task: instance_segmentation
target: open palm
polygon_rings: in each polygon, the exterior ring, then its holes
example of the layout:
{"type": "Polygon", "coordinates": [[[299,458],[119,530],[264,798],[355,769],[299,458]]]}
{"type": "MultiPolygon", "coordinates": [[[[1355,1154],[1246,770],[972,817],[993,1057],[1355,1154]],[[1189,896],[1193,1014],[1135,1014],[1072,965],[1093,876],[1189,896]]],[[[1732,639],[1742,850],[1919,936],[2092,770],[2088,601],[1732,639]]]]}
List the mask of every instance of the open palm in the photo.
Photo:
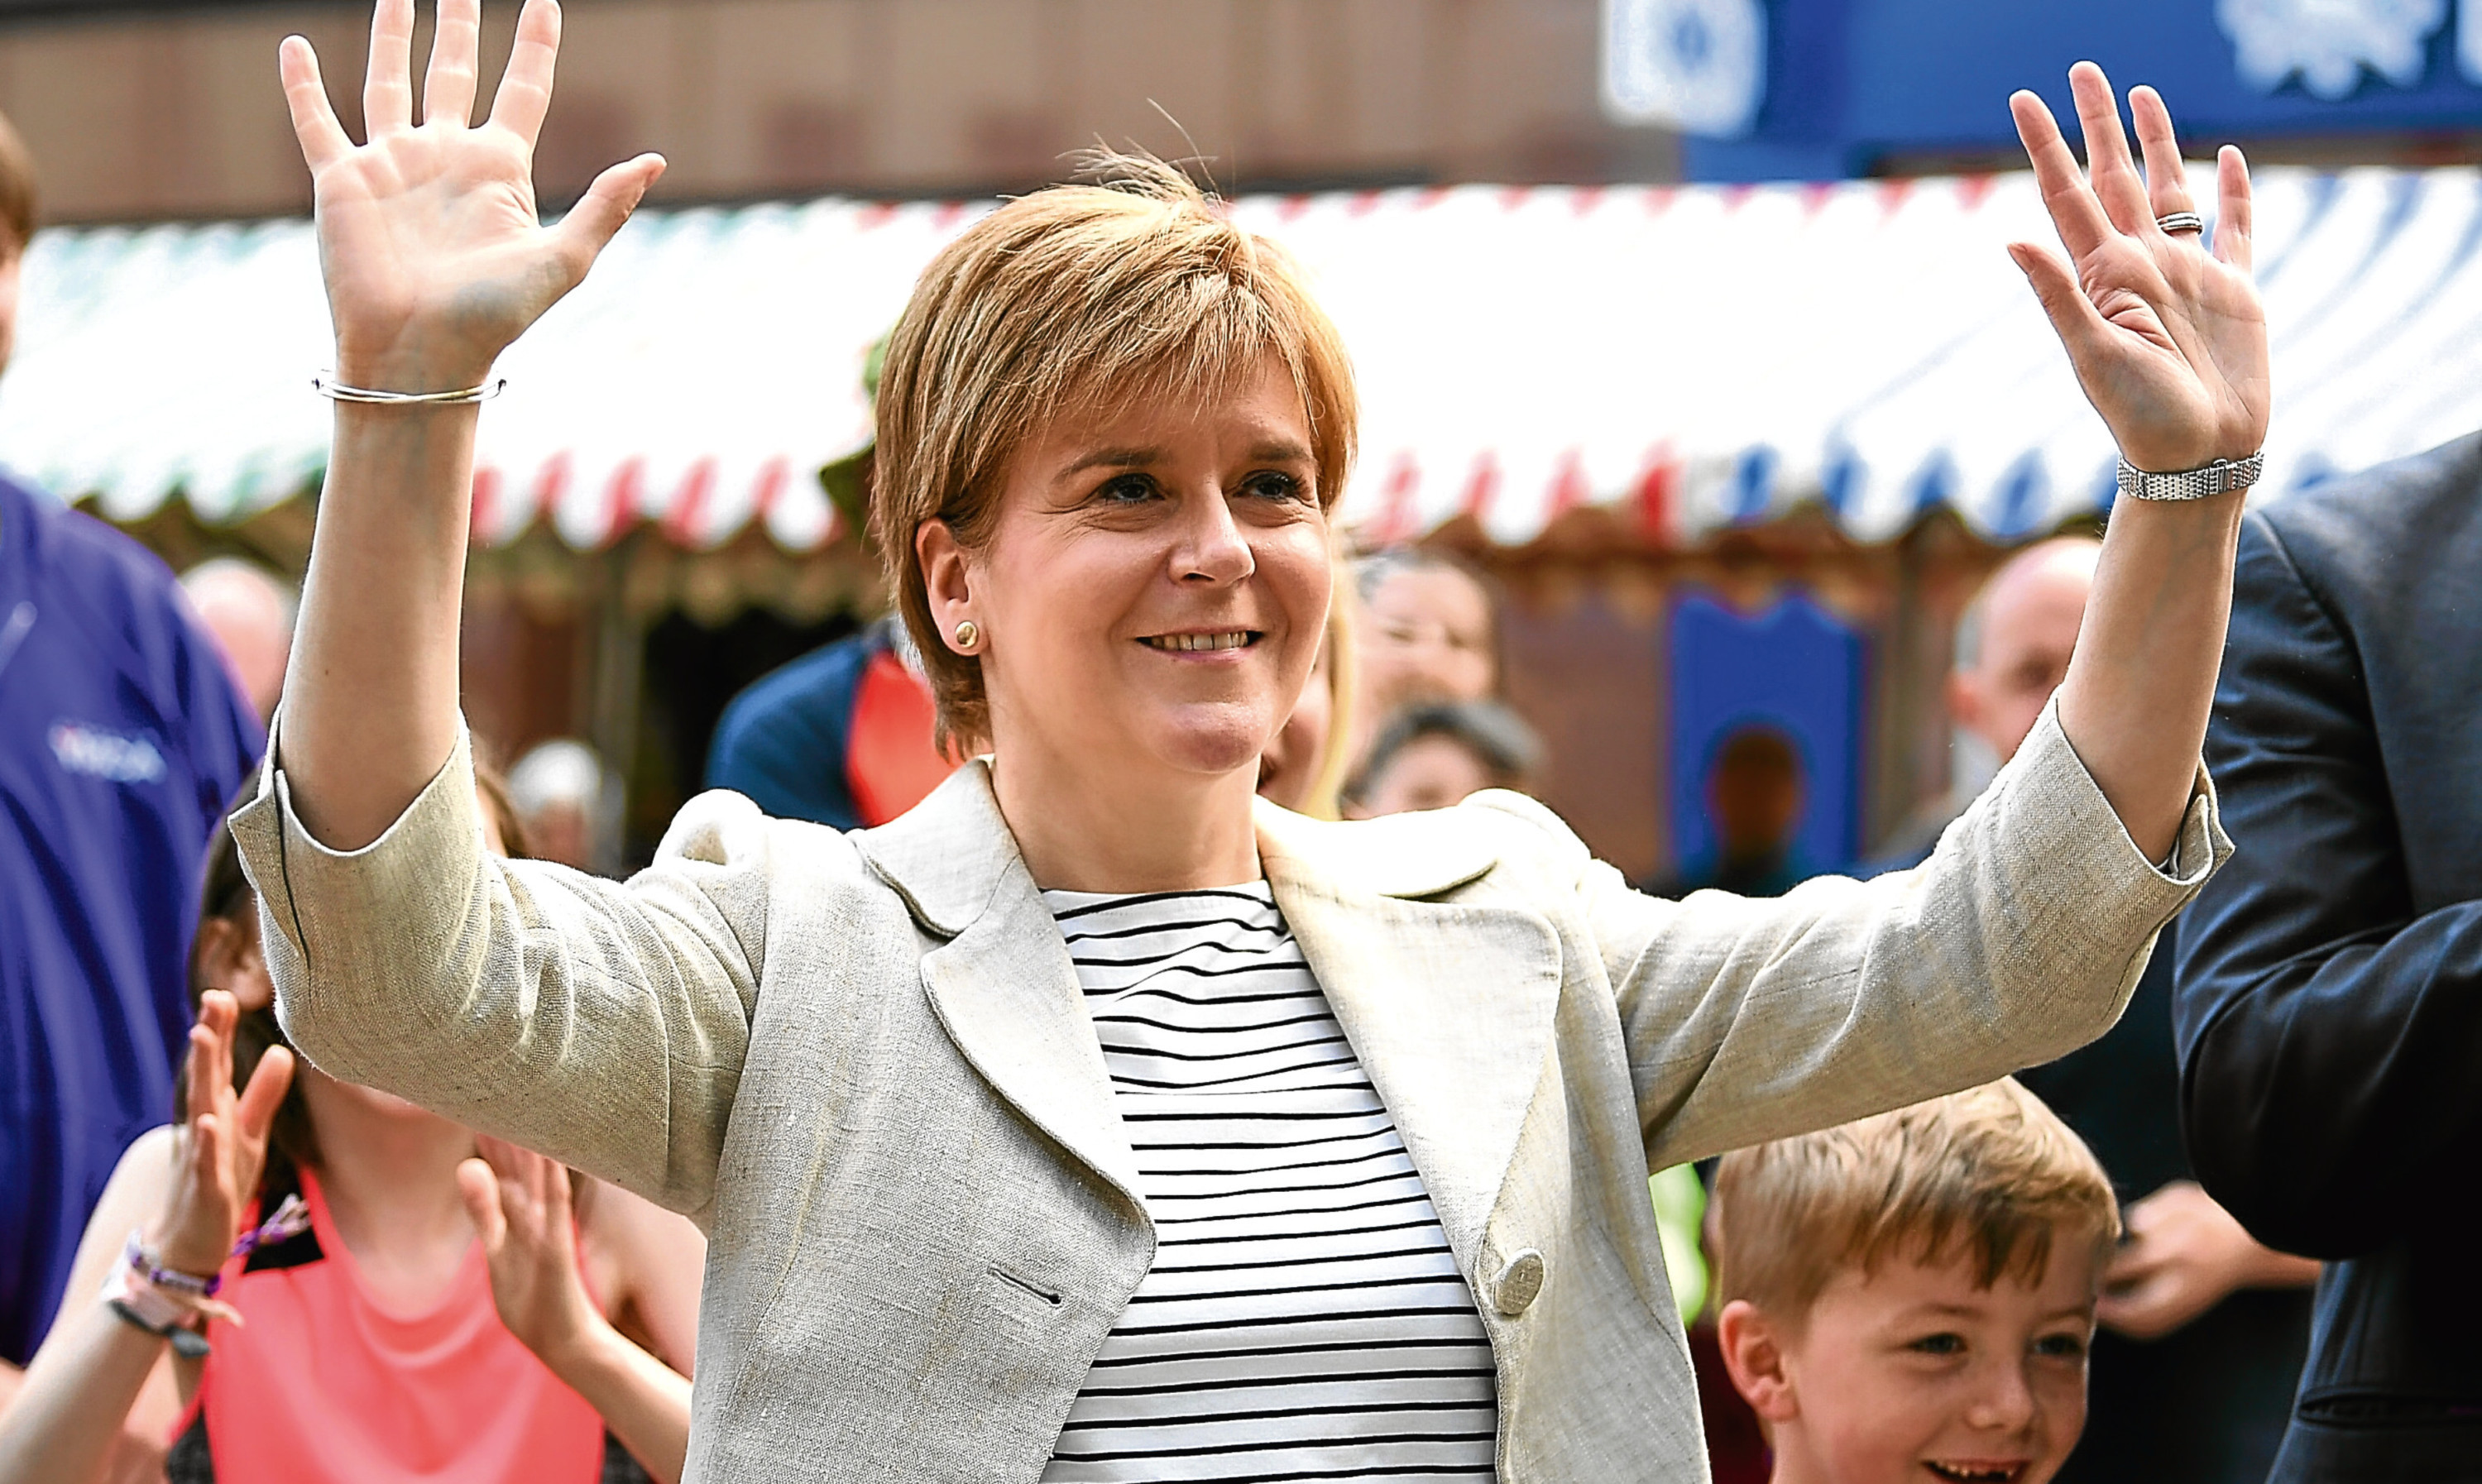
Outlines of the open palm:
{"type": "Polygon", "coordinates": [[[313,176],[318,238],[338,345],[338,375],[350,384],[394,391],[438,390],[478,384],[501,351],[579,281],[663,169],[661,157],[647,154],[606,171],[564,221],[547,228],[539,221],[531,175],[533,151],[550,98],[562,22],[557,0],[526,0],[515,42],[487,123],[470,124],[478,81],[480,0],[441,0],[423,94],[424,121],[414,124],[410,67],[414,0],[378,0],[363,103],[369,142],[356,146],[337,121],[309,42],[295,36],[281,45],[280,69],[296,133],[313,176]]]}
{"type": "Polygon", "coordinates": [[[2066,348],[2084,390],[2109,426],[2126,459],[2142,470],[2178,471],[2256,453],[2266,436],[2271,401],[2267,327],[2251,277],[2251,194],[2240,151],[2228,146],[2219,156],[2216,231],[2212,249],[2187,234],[2165,232],[2157,219],[2193,208],[2169,112],[2151,88],[2132,89],[2128,102],[2144,152],[2144,174],[2132,157],[2110,85],[2099,66],[2081,62],[2070,74],[2090,165],[2081,172],[2047,107],[2031,92],[2011,98],[2015,120],[2070,262],[2031,243],[2009,250],[2032,283],[2066,348]]]}
{"type": "Polygon", "coordinates": [[[150,1239],[166,1267],[202,1277],[218,1272],[229,1254],[245,1211],[256,1192],[275,1115],[293,1075],[292,1054],[280,1046],[264,1052],[246,1088],[236,1093],[231,1081],[238,1009],[231,994],[213,990],[203,994],[184,1071],[191,1115],[176,1132],[176,1174],[165,1212],[150,1239]]]}

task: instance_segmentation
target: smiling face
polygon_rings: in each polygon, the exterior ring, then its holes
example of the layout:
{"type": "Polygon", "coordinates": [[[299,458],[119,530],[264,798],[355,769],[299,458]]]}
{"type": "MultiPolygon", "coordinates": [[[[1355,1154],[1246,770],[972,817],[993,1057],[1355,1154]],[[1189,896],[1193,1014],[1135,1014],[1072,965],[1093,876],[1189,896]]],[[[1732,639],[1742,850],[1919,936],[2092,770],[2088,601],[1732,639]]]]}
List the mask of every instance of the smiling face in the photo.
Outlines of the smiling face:
{"type": "Polygon", "coordinates": [[[967,550],[941,522],[926,523],[917,541],[933,619],[951,649],[978,657],[990,710],[990,744],[1002,770],[1024,767],[1109,790],[1143,792],[1167,782],[1250,775],[1303,694],[1317,651],[1330,599],[1329,532],[1305,405],[1281,360],[1269,356],[1257,374],[1223,397],[1175,398],[1056,419],[1010,461],[987,542],[967,550]],[[971,648],[957,643],[958,625],[970,620],[978,632],[971,648]]]}
{"type": "Polygon", "coordinates": [[[2057,1472],[2081,1434],[2086,1409],[2086,1351],[2093,1328],[2098,1265],[2091,1243],[2056,1240],[2040,1282],[2029,1284],[2012,1272],[1980,1288],[1972,1262],[1961,1257],[1942,1262],[1888,1261],[1865,1276],[1856,1268],[1839,1274],[1821,1291],[1797,1329],[1774,1323],[1745,1301],[1728,1306],[1721,1327],[1736,1383],[1769,1423],[1778,1459],[1775,1484],[2044,1484],[2057,1472]]]}

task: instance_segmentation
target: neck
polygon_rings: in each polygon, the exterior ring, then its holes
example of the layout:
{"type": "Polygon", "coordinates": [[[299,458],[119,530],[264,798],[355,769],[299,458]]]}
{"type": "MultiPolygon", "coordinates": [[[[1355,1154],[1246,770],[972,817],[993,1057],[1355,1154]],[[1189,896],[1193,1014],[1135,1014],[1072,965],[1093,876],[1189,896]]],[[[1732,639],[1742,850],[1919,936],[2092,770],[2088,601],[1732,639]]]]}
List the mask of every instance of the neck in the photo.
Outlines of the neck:
{"type": "Polygon", "coordinates": [[[455,1173],[459,1164],[476,1152],[472,1132],[435,1115],[377,1101],[375,1094],[345,1086],[304,1065],[298,1072],[320,1153],[318,1175],[337,1227],[359,1255],[368,1246],[421,1245],[470,1238],[471,1225],[459,1193],[455,1173]]]}
{"type": "Polygon", "coordinates": [[[1796,1430],[1786,1428],[1780,1423],[1768,1429],[1772,1461],[1769,1484],[1825,1484],[1830,1475],[1818,1464],[1796,1430]]]}
{"type": "Polygon", "coordinates": [[[1183,890],[1241,884],[1260,877],[1254,818],[1255,765],[1223,774],[1193,775],[1154,769],[1144,774],[1047,755],[1022,747],[993,764],[993,785],[1001,812],[1036,883],[1042,888],[1105,892],[1183,890]]]}

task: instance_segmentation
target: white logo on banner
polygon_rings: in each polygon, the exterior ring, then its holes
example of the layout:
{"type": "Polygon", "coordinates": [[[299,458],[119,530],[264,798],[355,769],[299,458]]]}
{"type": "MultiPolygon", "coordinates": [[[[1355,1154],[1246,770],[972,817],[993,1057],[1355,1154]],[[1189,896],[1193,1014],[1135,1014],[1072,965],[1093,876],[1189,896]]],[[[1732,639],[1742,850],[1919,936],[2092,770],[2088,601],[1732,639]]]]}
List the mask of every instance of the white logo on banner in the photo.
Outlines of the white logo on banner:
{"type": "Polygon", "coordinates": [[[1658,124],[1705,137],[1731,138],[1749,133],[1763,100],[1766,81],[1766,21],[1761,0],[1605,0],[1602,81],[1606,111],[1623,122],[1658,124]]]}
{"type": "MultiPolygon", "coordinates": [[[[2297,73],[2310,93],[2329,101],[2344,99],[2359,87],[2364,66],[2399,88],[2416,86],[2424,71],[2424,42],[2446,19],[2448,0],[2217,0],[2216,20],[2236,45],[2236,67],[2244,82],[2271,93],[2297,73]]],[[[2474,12],[2482,0],[2466,0],[2466,16],[2461,35],[2469,76],[2476,70],[2474,12]]]]}

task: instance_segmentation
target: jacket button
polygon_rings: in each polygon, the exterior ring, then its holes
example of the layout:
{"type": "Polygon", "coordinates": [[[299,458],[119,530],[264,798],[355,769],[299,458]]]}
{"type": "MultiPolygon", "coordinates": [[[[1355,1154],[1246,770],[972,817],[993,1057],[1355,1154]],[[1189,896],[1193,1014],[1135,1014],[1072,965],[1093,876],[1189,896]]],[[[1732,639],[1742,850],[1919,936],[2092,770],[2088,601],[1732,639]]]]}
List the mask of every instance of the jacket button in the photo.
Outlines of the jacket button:
{"type": "Polygon", "coordinates": [[[1501,1315],[1512,1318],[1521,1315],[1531,1305],[1540,1293],[1545,1275],[1545,1259],[1539,1251],[1530,1248],[1519,1251],[1503,1266],[1492,1285],[1493,1304],[1501,1315]]]}

